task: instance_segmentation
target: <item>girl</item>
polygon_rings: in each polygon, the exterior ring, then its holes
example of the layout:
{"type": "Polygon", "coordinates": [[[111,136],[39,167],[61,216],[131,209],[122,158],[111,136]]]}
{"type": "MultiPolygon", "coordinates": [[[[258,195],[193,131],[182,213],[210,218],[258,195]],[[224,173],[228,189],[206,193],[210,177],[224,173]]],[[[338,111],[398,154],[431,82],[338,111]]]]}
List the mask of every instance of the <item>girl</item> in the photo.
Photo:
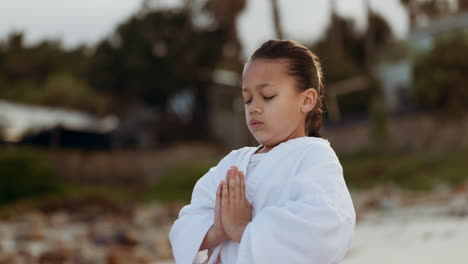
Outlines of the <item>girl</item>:
{"type": "Polygon", "coordinates": [[[243,72],[242,93],[245,103],[245,115],[248,128],[260,145],[256,147],[246,147],[232,151],[197,181],[192,194],[191,203],[181,209],[178,219],[174,222],[169,235],[176,263],[181,264],[201,263],[246,264],[295,263],[300,264],[313,263],[324,264],[339,263],[349,249],[354,238],[355,213],[352,201],[344,179],[341,165],[329,142],[322,138],[321,126],[322,116],[322,103],[324,91],[321,68],[317,56],[305,47],[293,41],[269,40],[257,49],[245,64],[243,72]],[[208,249],[208,257],[202,258],[208,249]]]}

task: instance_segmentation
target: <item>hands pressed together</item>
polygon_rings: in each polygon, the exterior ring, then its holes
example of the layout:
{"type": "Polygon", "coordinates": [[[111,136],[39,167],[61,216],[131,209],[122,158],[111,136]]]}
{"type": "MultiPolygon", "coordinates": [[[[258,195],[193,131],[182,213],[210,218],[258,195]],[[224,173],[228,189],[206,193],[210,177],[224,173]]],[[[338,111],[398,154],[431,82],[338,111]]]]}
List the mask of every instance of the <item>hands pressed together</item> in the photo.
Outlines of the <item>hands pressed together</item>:
{"type": "Polygon", "coordinates": [[[221,181],[217,189],[214,226],[213,227],[215,233],[219,240],[217,241],[222,241],[230,239],[239,243],[242,237],[243,232],[247,225],[252,219],[252,207],[247,198],[245,192],[245,177],[242,171],[239,171],[236,166],[232,166],[227,173],[226,180],[221,181]]]}

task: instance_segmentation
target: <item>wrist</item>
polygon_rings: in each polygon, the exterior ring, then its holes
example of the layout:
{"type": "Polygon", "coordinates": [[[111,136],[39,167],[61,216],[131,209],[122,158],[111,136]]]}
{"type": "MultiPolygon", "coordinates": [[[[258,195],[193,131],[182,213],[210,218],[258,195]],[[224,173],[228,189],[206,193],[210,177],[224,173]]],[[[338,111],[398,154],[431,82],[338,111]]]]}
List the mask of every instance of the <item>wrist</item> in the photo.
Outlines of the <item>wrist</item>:
{"type": "Polygon", "coordinates": [[[213,231],[213,235],[216,241],[218,241],[220,243],[225,241],[226,239],[227,241],[227,237],[224,231],[219,229],[214,229],[213,231]]]}
{"type": "Polygon", "coordinates": [[[244,223],[237,228],[232,239],[234,241],[238,243],[240,243],[241,239],[246,227],[247,227],[248,222],[247,222],[245,223],[244,223]]]}
{"type": "Polygon", "coordinates": [[[200,251],[203,250],[213,248],[215,247],[224,241],[222,238],[222,236],[219,232],[215,226],[211,226],[206,235],[200,246],[200,251]]]}

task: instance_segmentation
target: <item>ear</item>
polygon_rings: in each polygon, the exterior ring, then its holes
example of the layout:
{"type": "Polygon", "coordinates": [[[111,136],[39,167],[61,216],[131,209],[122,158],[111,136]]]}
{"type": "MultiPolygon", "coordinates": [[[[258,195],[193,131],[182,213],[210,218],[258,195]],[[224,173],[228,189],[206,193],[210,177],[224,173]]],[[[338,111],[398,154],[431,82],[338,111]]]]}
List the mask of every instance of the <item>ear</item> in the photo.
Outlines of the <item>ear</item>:
{"type": "Polygon", "coordinates": [[[317,96],[317,92],[314,88],[310,88],[302,92],[302,101],[301,110],[306,113],[312,111],[316,104],[317,96]]]}

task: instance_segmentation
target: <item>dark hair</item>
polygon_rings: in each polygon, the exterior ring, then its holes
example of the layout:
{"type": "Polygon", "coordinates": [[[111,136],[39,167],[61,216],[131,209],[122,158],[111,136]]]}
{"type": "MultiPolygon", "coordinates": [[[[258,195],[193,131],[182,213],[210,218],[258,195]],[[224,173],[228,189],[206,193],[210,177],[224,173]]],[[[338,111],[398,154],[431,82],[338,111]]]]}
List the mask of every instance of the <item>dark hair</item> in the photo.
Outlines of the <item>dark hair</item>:
{"type": "Polygon", "coordinates": [[[247,61],[252,61],[255,59],[261,59],[284,60],[288,62],[288,74],[294,77],[296,80],[298,88],[303,91],[313,87],[317,92],[317,97],[316,104],[313,110],[309,112],[306,118],[305,127],[307,136],[323,137],[322,125],[323,105],[324,94],[323,75],[319,59],[311,50],[296,42],[289,40],[269,40],[256,50],[247,61]]]}

